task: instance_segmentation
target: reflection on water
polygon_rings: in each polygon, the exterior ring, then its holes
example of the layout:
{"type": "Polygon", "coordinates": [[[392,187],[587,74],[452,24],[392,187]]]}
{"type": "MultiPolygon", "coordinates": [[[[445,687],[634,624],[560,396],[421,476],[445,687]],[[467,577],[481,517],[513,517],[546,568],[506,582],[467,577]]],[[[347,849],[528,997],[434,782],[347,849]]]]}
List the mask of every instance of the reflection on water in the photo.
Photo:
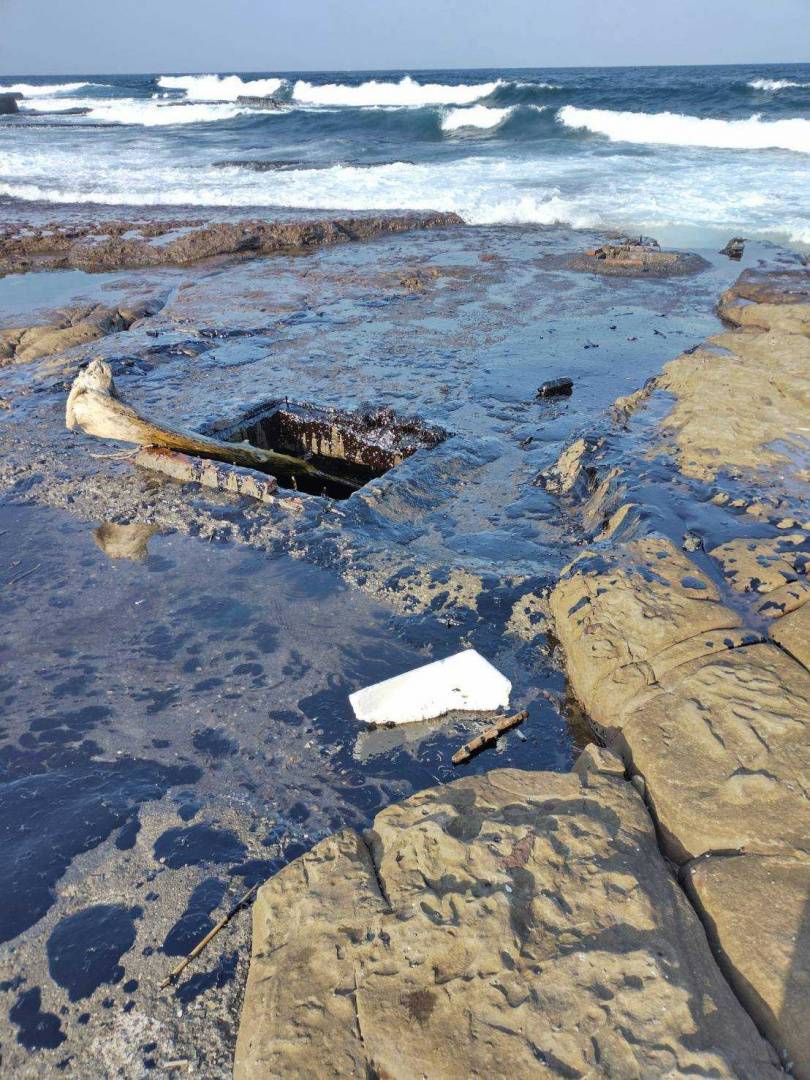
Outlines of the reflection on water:
{"type": "Polygon", "coordinates": [[[144,559],[148,554],[148,543],[151,537],[158,531],[156,527],[150,525],[136,524],[118,524],[111,522],[104,522],[93,531],[93,536],[100,549],[112,559],[124,558],[134,560],[144,559]]]}

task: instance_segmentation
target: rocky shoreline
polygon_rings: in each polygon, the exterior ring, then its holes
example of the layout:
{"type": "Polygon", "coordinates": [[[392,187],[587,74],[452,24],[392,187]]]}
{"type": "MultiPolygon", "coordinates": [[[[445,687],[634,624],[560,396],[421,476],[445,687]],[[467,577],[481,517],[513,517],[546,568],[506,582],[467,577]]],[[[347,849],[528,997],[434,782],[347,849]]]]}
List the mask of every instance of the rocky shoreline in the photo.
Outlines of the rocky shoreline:
{"type": "MultiPolygon", "coordinates": [[[[624,689],[669,692],[695,661],[690,619],[709,660],[732,658],[748,692],[768,682],[750,657],[775,648],[784,659],[764,723],[797,729],[775,713],[778,694],[801,716],[803,684],[789,617],[804,596],[805,508],[801,456],[806,303],[799,273],[748,271],[723,301],[724,317],[746,325],[696,347],[718,325],[712,307],[738,271],[709,251],[701,273],[591,275],[572,267],[571,251],[605,239],[553,229],[382,229],[372,244],[345,244],[325,221],[307,235],[337,240],[254,259],[251,251],[92,276],[75,269],[21,279],[42,300],[19,308],[9,281],[0,375],[0,549],[8,563],[4,643],[16,675],[8,690],[9,838],[17,857],[12,898],[39,887],[37,911],[14,908],[22,930],[0,946],[16,977],[2,984],[4,1062],[24,1076],[52,1066],[78,1076],[102,1053],[104,1075],[145,1075],[157,1066],[229,1076],[238,1019],[238,1075],[495,1075],[505,1059],[519,1076],[772,1076],[804,1052],[780,1036],[779,979],[802,951],[757,923],[775,872],[792,927],[804,894],[801,826],[779,829],[803,783],[798,746],[764,731],[783,769],[762,850],[718,853],[715,836],[760,788],[766,805],[770,769],[712,774],[732,795],[715,824],[693,770],[686,796],[705,808],[688,815],[655,773],[657,745],[627,753],[624,689]],[[138,456],[65,429],[65,397],[78,372],[95,357],[106,363],[124,402],[168,425],[228,435],[284,402],[286,424],[368,417],[438,425],[446,436],[341,501],[310,497],[209,461],[147,449],[138,456]],[[482,650],[511,680],[524,725],[454,773],[450,757],[475,731],[468,720],[358,733],[347,707],[350,690],[469,646],[482,650]],[[246,1002],[250,917],[239,916],[171,992],[158,982],[237,897],[282,867],[258,895],[246,1002]],[[73,930],[96,931],[102,963],[75,988],[64,945],[86,940],[73,930]],[[612,568],[592,588],[609,627],[576,636],[587,606],[563,593],[612,568]],[[580,651],[613,633],[633,656],[610,667],[607,644],[579,662],[580,651]],[[572,375],[571,396],[534,398],[537,386],[572,375]],[[30,824],[15,792],[23,790],[54,818],[30,824]],[[745,997],[745,963],[775,982],[745,997]],[[626,613],[645,588],[647,618],[636,631],[626,613]],[[729,935],[727,894],[735,887],[740,923],[729,935]],[[582,707],[607,750],[587,745],[582,707]],[[716,428],[733,432],[718,459],[716,428]],[[771,471],[750,479],[752,456],[771,471]],[[581,706],[566,693],[564,662],[581,706]]],[[[130,240],[124,222],[98,234],[111,251],[130,240]]],[[[669,765],[682,770],[676,740],[661,737],[669,765]]]]}
{"type": "Polygon", "coordinates": [[[810,517],[802,432],[810,397],[810,272],[746,272],[721,301],[721,317],[736,328],[679,357],[637,395],[616,404],[620,424],[609,438],[575,443],[545,480],[592,533],[595,545],[571,564],[551,596],[551,608],[571,684],[606,750],[587,749],[570,775],[496,772],[432,789],[380,814],[366,837],[345,833],[324,841],[261,888],[254,914],[253,952],[234,1071],[239,1080],[268,1076],[465,1076],[498,1074],[505,1059],[512,1075],[645,1077],[702,1072],[733,1077],[810,1076],[810,737],[810,606],[803,572],[810,553],[810,517]],[[710,511],[694,525],[702,501],[710,511]]]}
{"type": "Polygon", "coordinates": [[[241,220],[234,222],[215,222],[181,219],[157,222],[141,221],[102,221],[84,225],[65,226],[54,224],[42,226],[16,225],[0,230],[0,274],[23,273],[37,270],[76,269],[95,273],[123,269],[186,266],[210,259],[239,256],[254,258],[282,252],[313,251],[326,246],[420,229],[441,228],[462,224],[461,217],[452,213],[435,213],[356,217],[278,223],[261,220],[241,220]]]}

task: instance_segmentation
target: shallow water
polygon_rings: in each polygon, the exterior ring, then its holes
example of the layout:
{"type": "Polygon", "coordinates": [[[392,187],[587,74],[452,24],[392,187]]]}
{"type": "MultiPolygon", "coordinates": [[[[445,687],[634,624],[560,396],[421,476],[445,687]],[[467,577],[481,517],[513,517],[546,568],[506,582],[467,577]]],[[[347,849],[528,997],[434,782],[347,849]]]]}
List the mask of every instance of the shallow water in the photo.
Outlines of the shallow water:
{"type": "Polygon", "coordinates": [[[104,296],[106,288],[122,279],[122,274],[90,274],[75,269],[44,274],[12,274],[0,277],[0,327],[17,325],[16,320],[20,318],[31,320],[31,316],[71,303],[75,304],[84,301],[99,300],[104,296]]]}

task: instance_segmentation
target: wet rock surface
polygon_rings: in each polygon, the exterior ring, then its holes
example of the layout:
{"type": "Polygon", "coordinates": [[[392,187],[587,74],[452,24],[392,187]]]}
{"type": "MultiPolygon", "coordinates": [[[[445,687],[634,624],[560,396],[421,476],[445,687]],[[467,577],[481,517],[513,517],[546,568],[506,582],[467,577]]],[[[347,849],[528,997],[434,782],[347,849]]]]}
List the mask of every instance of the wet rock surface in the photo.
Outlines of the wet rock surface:
{"type": "Polygon", "coordinates": [[[300,251],[416,229],[454,226],[463,223],[457,214],[437,213],[280,223],[257,220],[205,223],[198,220],[102,222],[65,228],[57,225],[47,228],[8,227],[0,233],[0,273],[17,273],[34,270],[74,268],[94,272],[171,265],[188,265],[202,260],[235,255],[253,257],[291,250],[300,251]]]}
{"type": "Polygon", "coordinates": [[[564,775],[499,770],[423,792],[379,814],[365,837],[348,830],[322,842],[263,886],[254,907],[253,953],[236,1052],[235,1077],[440,1077],[503,1076],[532,1077],[584,1076],[647,1077],[709,1072],[716,1077],[761,1079],[781,1074],[774,1056],[736,1000],[712,959],[701,927],[657,850],[652,824],[635,789],[624,780],[622,764],[609,754],[585,751],[575,773],[564,775]]]}
{"type": "Polygon", "coordinates": [[[3,1063],[23,1077],[61,1066],[66,1075],[139,1075],[177,1059],[206,1076],[228,1076],[247,963],[248,919],[238,917],[169,995],[155,990],[195,927],[207,928],[245,890],[336,829],[364,829],[382,807],[452,777],[451,754],[482,728],[462,717],[405,731],[359,731],[347,705],[350,691],[474,645],[513,681],[512,708],[530,710],[526,722],[463,768],[477,776],[494,764],[567,771],[587,736],[568,702],[543,598],[587,534],[577,516],[562,515],[557,494],[534,485],[577,431],[659,369],[674,352],[718,329],[712,306],[734,272],[724,257],[695,279],[604,281],[568,270],[565,252],[599,237],[573,238],[568,231],[452,228],[380,236],[370,244],[335,244],[302,258],[289,255],[97,276],[73,270],[0,278],[0,307],[26,326],[18,297],[30,289],[41,323],[54,322],[45,307],[67,306],[75,286],[89,301],[116,308],[165,294],[164,308],[126,330],[0,372],[0,571],[5,669],[2,790],[11,837],[27,853],[17,861],[36,905],[7,904],[19,932],[1,946],[3,1063]],[[198,430],[273,397],[349,411],[386,407],[452,433],[442,444],[416,453],[341,503],[301,494],[297,511],[160,477],[133,465],[130,454],[63,429],[66,391],[81,366],[97,355],[109,362],[123,396],[144,411],[198,430]],[[111,978],[77,1001],[51,974],[48,941],[61,922],[98,907],[115,909],[103,952],[111,978]],[[577,381],[572,398],[537,402],[535,387],[564,371],[577,381]]]}
{"type": "Polygon", "coordinates": [[[87,344],[107,335],[129,330],[138,320],[156,314],[162,305],[159,300],[139,304],[132,308],[110,308],[100,304],[68,308],[60,312],[57,321],[50,324],[0,330],[0,365],[27,362],[87,344]]]}
{"type": "Polygon", "coordinates": [[[810,693],[807,567],[810,499],[805,454],[808,395],[807,273],[804,269],[747,270],[721,301],[721,314],[739,327],[678,358],[631,403],[614,413],[622,428],[587,446],[572,448],[551,473],[597,542],[568,568],[550,600],[573,688],[601,739],[618,752],[643,788],[665,852],[677,863],[721,966],[742,1000],[795,1076],[810,1076],[804,1016],[810,948],[807,921],[810,904],[810,732],[810,693]]]}
{"type": "Polygon", "coordinates": [[[572,269],[610,276],[645,276],[662,278],[699,273],[710,265],[704,258],[693,253],[662,250],[656,240],[646,237],[636,239],[622,238],[601,245],[571,258],[569,264],[572,269]]]}

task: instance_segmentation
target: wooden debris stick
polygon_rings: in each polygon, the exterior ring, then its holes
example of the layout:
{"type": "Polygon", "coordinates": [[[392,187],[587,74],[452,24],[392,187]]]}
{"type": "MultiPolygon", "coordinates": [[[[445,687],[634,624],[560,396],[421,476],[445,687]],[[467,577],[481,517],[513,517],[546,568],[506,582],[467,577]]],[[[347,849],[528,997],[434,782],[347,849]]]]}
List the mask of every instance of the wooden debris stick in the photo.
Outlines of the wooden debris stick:
{"type": "Polygon", "coordinates": [[[180,961],[160,985],[161,990],[165,989],[175,982],[179,975],[183,972],[190,962],[198,956],[221,930],[229,923],[236,914],[249,904],[259,887],[259,882],[251,887],[188,954],[184,957],[180,961]]]}
{"type": "Polygon", "coordinates": [[[8,579],[1,583],[3,587],[6,587],[15,584],[34,573],[40,568],[41,564],[36,564],[36,565],[8,579]]]}
{"type": "Polygon", "coordinates": [[[452,763],[456,765],[466,762],[477,751],[497,741],[501,734],[523,722],[529,716],[528,711],[524,710],[512,716],[499,719],[495,724],[485,729],[480,735],[466,743],[452,756],[452,763]]]}
{"type": "Polygon", "coordinates": [[[304,459],[272,450],[255,447],[246,442],[233,443],[219,440],[180,428],[171,428],[143,416],[119,398],[109,364],[96,358],[78,374],[72,385],[66,404],[66,427],[70,430],[80,429],[92,436],[144,446],[163,447],[243,466],[266,470],[275,468],[286,474],[307,475],[322,481],[333,481],[345,487],[356,488],[357,484],[324,472],[304,459]]]}

